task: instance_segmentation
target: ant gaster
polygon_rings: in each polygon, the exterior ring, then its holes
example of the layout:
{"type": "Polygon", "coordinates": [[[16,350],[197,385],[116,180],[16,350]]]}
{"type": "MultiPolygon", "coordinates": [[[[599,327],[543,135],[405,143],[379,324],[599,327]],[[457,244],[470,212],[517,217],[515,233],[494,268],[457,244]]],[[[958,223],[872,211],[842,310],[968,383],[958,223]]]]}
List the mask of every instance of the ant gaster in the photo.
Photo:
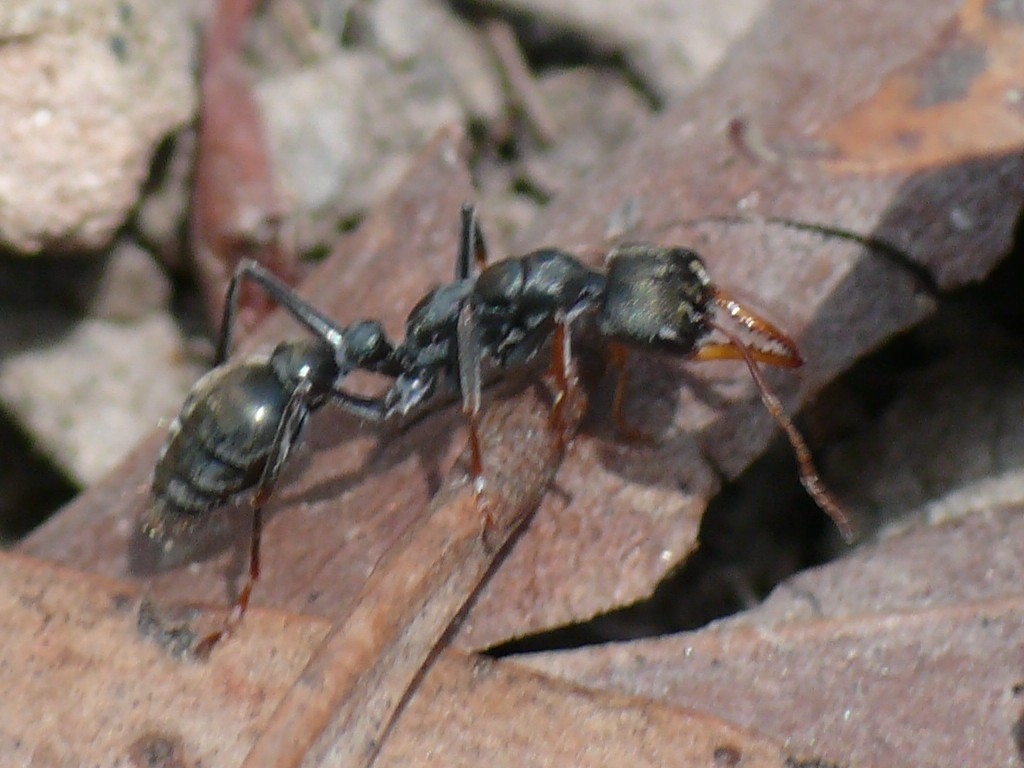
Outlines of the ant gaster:
{"type": "Polygon", "coordinates": [[[249,574],[222,629],[201,640],[195,652],[203,656],[241,621],[259,573],[262,509],[309,414],[329,402],[363,419],[377,421],[383,417],[382,402],[344,392],[339,385],[352,370],[359,369],[394,376],[393,350],[379,322],[363,321],[342,329],[299,297],[290,288],[255,262],[245,261],[238,266],[229,286],[214,368],[197,382],[170,428],[156,465],[151,487],[151,503],[141,523],[144,534],[161,541],[195,526],[205,514],[251,490],[253,514],[249,574]],[[226,362],[236,313],[238,292],[243,281],[250,281],[282,305],[313,334],[313,338],[282,342],[268,355],[226,362]]]}

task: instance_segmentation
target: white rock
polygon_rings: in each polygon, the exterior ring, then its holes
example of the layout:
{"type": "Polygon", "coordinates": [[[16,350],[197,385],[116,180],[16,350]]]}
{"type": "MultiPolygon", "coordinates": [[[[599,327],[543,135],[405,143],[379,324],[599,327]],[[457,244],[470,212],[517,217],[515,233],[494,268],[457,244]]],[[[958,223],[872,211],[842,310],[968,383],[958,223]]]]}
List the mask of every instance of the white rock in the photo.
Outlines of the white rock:
{"type": "Polygon", "coordinates": [[[196,104],[192,61],[195,41],[187,4],[154,0],[77,0],[68,3],[49,0],[5,0],[0,5],[0,177],[0,243],[18,251],[96,249],[108,243],[135,203],[155,146],[162,137],[191,118],[196,104]]]}

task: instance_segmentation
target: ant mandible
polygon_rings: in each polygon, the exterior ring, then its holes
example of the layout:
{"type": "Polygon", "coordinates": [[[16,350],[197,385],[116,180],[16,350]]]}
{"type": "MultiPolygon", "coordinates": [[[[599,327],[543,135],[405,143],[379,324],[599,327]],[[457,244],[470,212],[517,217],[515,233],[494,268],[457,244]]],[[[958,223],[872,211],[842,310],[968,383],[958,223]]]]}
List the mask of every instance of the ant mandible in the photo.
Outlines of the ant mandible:
{"type": "Polygon", "coordinates": [[[194,653],[203,657],[241,622],[260,572],[260,548],[263,506],[268,500],[283,465],[310,414],[329,402],[363,419],[376,422],[383,418],[382,401],[349,394],[340,388],[341,381],[355,368],[395,376],[393,349],[377,321],[361,321],[343,329],[299,297],[292,289],[255,262],[245,261],[239,265],[229,285],[214,368],[196,383],[169,430],[155,466],[150,493],[151,501],[142,519],[142,533],[157,541],[168,541],[196,526],[206,514],[251,490],[252,527],[248,576],[222,628],[199,641],[194,653]],[[313,334],[313,338],[281,342],[269,356],[256,356],[227,362],[240,287],[245,280],[257,285],[281,305],[313,334]]]}

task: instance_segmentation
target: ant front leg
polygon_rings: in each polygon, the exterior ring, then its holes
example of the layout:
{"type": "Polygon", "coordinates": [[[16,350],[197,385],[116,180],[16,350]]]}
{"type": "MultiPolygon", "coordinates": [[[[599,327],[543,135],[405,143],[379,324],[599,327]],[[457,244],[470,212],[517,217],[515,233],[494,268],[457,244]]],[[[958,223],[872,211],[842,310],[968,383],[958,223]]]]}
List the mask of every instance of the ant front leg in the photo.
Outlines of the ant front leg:
{"type": "Polygon", "coordinates": [[[250,281],[258,286],[282,306],[301,324],[336,350],[344,345],[343,330],[332,321],[303,299],[289,286],[255,261],[247,259],[239,263],[230,282],[224,306],[224,312],[214,365],[219,365],[227,359],[236,318],[239,293],[242,281],[250,281]]]}
{"type": "Polygon", "coordinates": [[[304,380],[295,390],[287,403],[275,434],[274,440],[252,499],[252,525],[250,545],[249,572],[231,610],[220,629],[204,637],[192,650],[197,657],[205,659],[219,642],[232,634],[241,623],[248,608],[253,590],[260,576],[261,564],[261,543],[263,524],[263,508],[269,499],[291,447],[294,438],[308,413],[308,398],[311,387],[310,380],[304,380]]]}
{"type": "Polygon", "coordinates": [[[549,417],[551,427],[556,433],[558,451],[563,450],[571,437],[571,431],[566,418],[566,409],[571,406],[576,393],[577,383],[572,362],[570,322],[563,312],[556,314],[552,342],[552,361],[550,372],[555,382],[556,389],[555,398],[549,417]]]}
{"type": "MultiPolygon", "coordinates": [[[[712,327],[727,338],[728,345],[709,345],[712,350],[726,349],[741,359],[746,365],[765,408],[782,429],[790,443],[797,461],[800,481],[809,495],[824,512],[830,516],[848,544],[854,540],[856,533],[853,523],[847,513],[826,488],[813,462],[810,450],[797,428],[786,415],[779,399],[769,387],[757,364],[765,358],[748,346],[732,332],[717,323],[712,323],[712,327]]],[[[702,355],[700,349],[693,359],[725,359],[716,351],[711,357],[702,355]]],[[[800,360],[794,343],[790,343],[798,361],[800,360]]],[[[795,367],[789,362],[783,362],[782,366],[795,367]]],[[[769,364],[781,365],[768,360],[769,364]]]]}
{"type": "Polygon", "coordinates": [[[615,369],[616,381],[612,404],[613,420],[618,432],[628,440],[639,444],[650,445],[657,442],[652,436],[630,424],[623,414],[623,405],[625,396],[628,354],[628,350],[625,345],[615,342],[610,342],[607,349],[607,358],[610,365],[615,369]]]}

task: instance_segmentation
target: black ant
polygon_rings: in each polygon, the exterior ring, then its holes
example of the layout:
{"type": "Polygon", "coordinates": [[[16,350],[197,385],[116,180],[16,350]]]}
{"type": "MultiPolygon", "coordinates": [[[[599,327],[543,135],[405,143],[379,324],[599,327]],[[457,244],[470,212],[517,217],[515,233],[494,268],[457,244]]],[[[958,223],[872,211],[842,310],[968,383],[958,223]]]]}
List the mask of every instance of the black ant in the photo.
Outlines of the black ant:
{"type": "Polygon", "coordinates": [[[230,282],[214,368],[197,382],[171,426],[155,467],[151,488],[152,502],[142,521],[143,534],[160,541],[193,528],[205,514],[251,490],[253,511],[249,574],[222,629],[201,640],[194,652],[203,657],[241,622],[260,571],[260,545],[263,507],[309,414],[329,402],[365,420],[380,421],[384,414],[382,401],[350,394],[340,389],[340,382],[355,368],[396,377],[392,346],[377,321],[361,321],[343,329],[296,295],[292,289],[252,260],[240,263],[230,282]],[[314,338],[282,342],[268,355],[226,362],[236,315],[239,287],[248,280],[266,292],[312,333],[314,338]]]}
{"type": "Polygon", "coordinates": [[[571,322],[585,313],[595,313],[599,335],[608,343],[609,359],[618,372],[612,414],[619,430],[635,438],[646,437],[626,424],[622,414],[627,348],[671,353],[698,361],[736,359],[745,361],[765,407],[784,430],[797,456],[801,481],[812,497],[849,540],[853,529],[845,513],[824,488],[805,442],[764,380],[757,363],[792,368],[804,363],[794,342],[780,330],[713,285],[701,258],[690,249],[642,244],[623,245],[609,252],[606,273],[591,269],[564,251],[548,248],[487,265],[486,248],[471,205],[462,208],[460,245],[454,282],[431,291],[412,310],[406,324],[406,339],[394,351],[401,373],[385,397],[385,418],[403,415],[434,393],[440,378],[454,379],[456,372],[469,425],[471,472],[479,496],[482,489],[482,458],[478,430],[482,361],[485,355],[504,368],[528,361],[552,336],[552,373],[557,387],[550,420],[563,444],[567,437],[562,415],[575,382],[571,370],[571,322]],[[747,344],[718,319],[718,309],[765,342],[766,348],[747,344]],[[471,259],[475,260],[479,273],[471,277],[471,259]]]}
{"type": "Polygon", "coordinates": [[[768,410],[785,431],[798,458],[801,480],[809,493],[849,539],[852,529],[845,514],[824,488],[802,438],[768,387],[756,363],[793,368],[803,364],[795,343],[772,324],[747,309],[712,284],[700,256],[687,249],[638,244],[616,247],[608,256],[606,273],[591,269],[567,252],[549,247],[490,264],[472,205],[462,208],[460,241],[454,281],[429,292],[408,314],[404,342],[393,348],[377,321],[361,321],[343,329],[296,295],[294,291],[254,262],[242,262],[230,283],[214,369],[197,383],[172,426],[156,465],[151,492],[154,502],[143,523],[144,533],[158,539],[194,526],[202,516],[252,488],[253,521],[248,578],[222,628],[200,641],[195,653],[205,655],[240,623],[259,575],[262,508],[308,415],[328,402],[363,419],[376,422],[404,416],[433,395],[442,380],[459,389],[469,424],[471,473],[478,497],[484,488],[478,425],[481,396],[481,367],[485,354],[504,369],[527,362],[552,337],[552,371],[557,389],[550,419],[563,445],[568,437],[562,413],[576,384],[571,370],[571,322],[586,313],[595,314],[599,335],[608,343],[609,359],[619,372],[613,403],[614,423],[628,436],[643,437],[621,417],[627,348],[666,352],[696,360],[743,359],[768,410]],[[315,336],[311,339],[280,343],[271,355],[226,364],[240,286],[249,279],[282,305],[315,336]],[[356,369],[382,374],[395,380],[382,398],[364,398],[340,389],[341,380],[356,369]],[[747,345],[716,318],[718,308],[775,349],[747,345]],[[725,341],[711,339],[716,331],[725,341]]]}

